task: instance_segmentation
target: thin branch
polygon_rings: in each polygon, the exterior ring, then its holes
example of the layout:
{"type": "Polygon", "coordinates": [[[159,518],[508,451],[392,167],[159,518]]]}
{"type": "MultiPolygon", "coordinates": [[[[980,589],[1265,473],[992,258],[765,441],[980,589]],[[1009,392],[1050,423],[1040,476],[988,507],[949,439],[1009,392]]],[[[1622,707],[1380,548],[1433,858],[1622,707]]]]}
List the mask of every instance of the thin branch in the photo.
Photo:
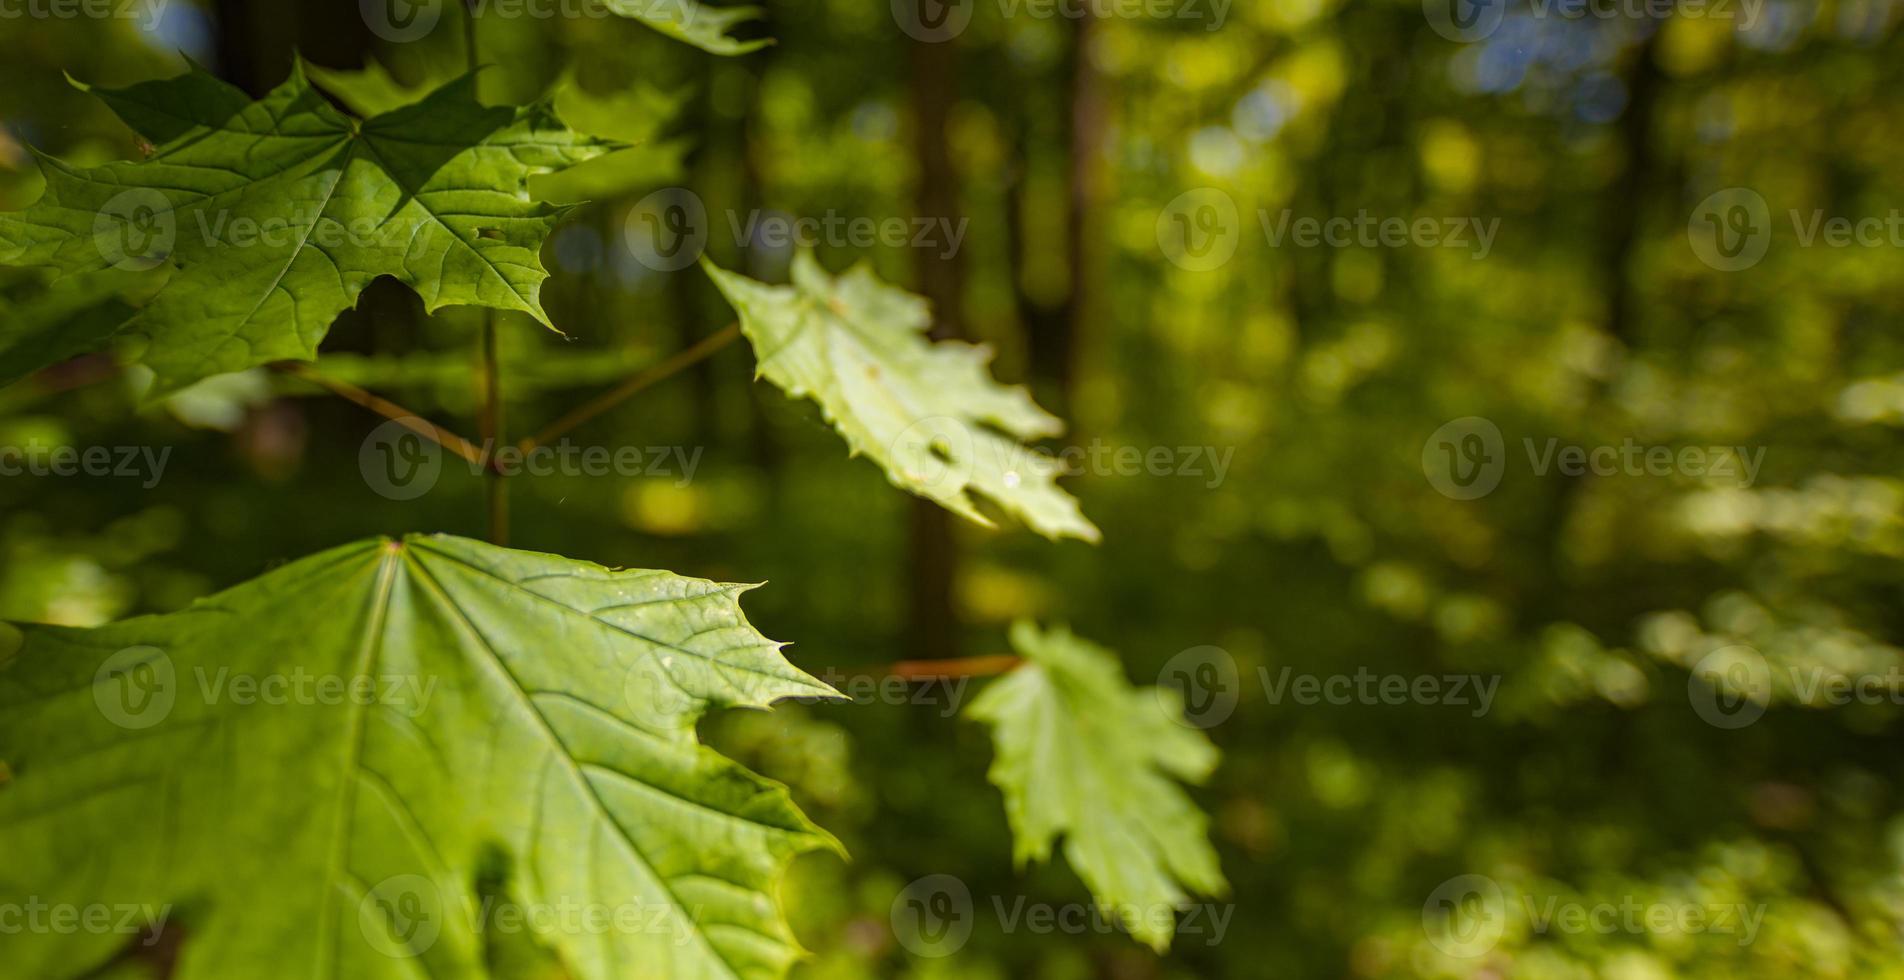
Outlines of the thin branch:
{"type": "MultiPolygon", "coordinates": [[[[484,448],[485,492],[488,540],[492,545],[507,546],[509,539],[509,505],[507,475],[496,463],[494,455],[504,435],[504,427],[497,344],[496,314],[494,310],[485,310],[483,315],[480,352],[481,360],[478,425],[484,448]]],[[[464,51],[467,71],[474,72],[481,66],[478,36],[477,0],[466,0],[464,8],[464,51]]]]}
{"type": "Polygon", "coordinates": [[[1001,654],[985,656],[897,662],[886,670],[889,676],[918,680],[929,680],[956,677],[983,677],[1004,674],[1018,667],[1023,661],[1022,657],[1001,654]]]}
{"type": "Polygon", "coordinates": [[[300,362],[279,362],[272,365],[274,370],[310,383],[402,425],[471,463],[478,466],[488,466],[483,450],[466,439],[423,418],[411,410],[349,383],[322,375],[310,366],[300,362]]]}
{"type": "Polygon", "coordinates": [[[474,71],[480,66],[479,58],[475,0],[467,0],[464,10],[464,39],[466,70],[474,71]]]}
{"type": "Polygon", "coordinates": [[[503,407],[500,384],[495,311],[485,311],[482,330],[482,376],[480,434],[491,455],[490,464],[486,466],[486,495],[489,541],[499,546],[507,546],[509,534],[508,488],[502,470],[493,464],[493,453],[501,444],[504,433],[503,407]]]}
{"type": "Polygon", "coordinates": [[[527,452],[561,437],[611,409],[649,387],[674,375],[708,357],[730,344],[740,336],[739,323],[731,323],[727,327],[664,361],[633,376],[615,388],[572,410],[520,444],[522,451],[527,452]]]}

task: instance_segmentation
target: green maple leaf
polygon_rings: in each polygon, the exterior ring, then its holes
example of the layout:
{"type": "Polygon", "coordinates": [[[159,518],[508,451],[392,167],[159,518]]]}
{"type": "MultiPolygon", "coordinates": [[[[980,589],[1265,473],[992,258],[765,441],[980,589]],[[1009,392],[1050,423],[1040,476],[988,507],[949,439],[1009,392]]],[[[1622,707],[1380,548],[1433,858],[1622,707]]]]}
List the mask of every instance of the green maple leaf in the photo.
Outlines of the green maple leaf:
{"type": "MultiPolygon", "coordinates": [[[[690,144],[684,139],[661,139],[660,131],[685,103],[685,97],[642,84],[621,92],[598,94],[585,90],[571,74],[565,74],[548,93],[560,118],[576,132],[624,144],[622,148],[557,172],[533,175],[528,186],[533,198],[555,204],[571,204],[614,197],[638,188],[659,186],[679,182],[685,173],[684,158],[690,144]]],[[[359,115],[372,116],[415,101],[422,93],[451,79],[425,67],[421,83],[412,86],[397,79],[380,63],[372,59],[362,70],[343,70],[306,65],[311,80],[359,115]]]]}
{"type": "MultiPolygon", "coordinates": [[[[94,629],[0,625],[0,775],[0,894],[62,904],[162,909],[180,941],[176,977],[478,977],[498,950],[537,949],[576,977],[761,978],[782,976],[799,951],[773,894],[784,863],[800,851],[839,846],[795,809],[784,789],[698,744],[693,724],[708,707],[763,707],[780,698],[838,696],[793,666],[744,619],[735,587],[653,571],[621,571],[444,536],[357,542],[294,563],[174,614],[137,618],[94,629]],[[482,904],[500,894],[515,913],[482,904]]],[[[100,930],[28,932],[6,938],[10,975],[82,975],[142,938],[100,930]]]]}
{"type": "Polygon", "coordinates": [[[411,84],[398,79],[385,65],[373,58],[367,58],[365,68],[353,70],[329,68],[315,64],[304,64],[304,70],[308,78],[358,116],[368,118],[408,105],[429,91],[455,80],[463,72],[438,63],[424,64],[417,84],[411,84]]]}
{"type": "Polygon", "coordinates": [[[696,0],[603,0],[604,6],[618,15],[638,20],[666,35],[717,55],[733,56],[749,53],[773,43],[770,39],[739,41],[728,36],[729,31],[740,24],[757,19],[763,13],[759,7],[711,7],[696,0]]]}
{"type": "Polygon", "coordinates": [[[1160,689],[1138,689],[1127,683],[1116,655],[1058,628],[1045,633],[1023,621],[1012,628],[1012,645],[1028,661],[985,689],[968,707],[967,716],[990,726],[997,754],[988,776],[1002,790],[1018,863],[1049,860],[1053,843],[1062,835],[1065,858],[1101,904],[1135,912],[1123,921],[1134,936],[1160,952],[1167,950],[1173,933],[1171,910],[1189,900],[1190,892],[1221,896],[1228,888],[1207,835],[1207,819],[1175,780],[1201,785],[1217,766],[1218,752],[1201,732],[1183,725],[1176,693],[1160,689]]]}
{"type": "Polygon", "coordinates": [[[760,373],[792,396],[816,400],[855,455],[864,453],[882,466],[892,483],[983,525],[992,524],[977,508],[980,495],[1052,539],[1069,536],[1096,542],[1101,533],[1082,513],[1075,499],[1056,486],[1059,463],[1022,445],[1020,440],[1059,435],[1064,423],[1037,406],[1023,388],[1001,386],[988,375],[989,349],[956,342],[933,343],[923,335],[932,322],[924,299],[883,283],[863,264],[835,279],[805,251],[795,255],[790,286],[770,286],[718,268],[703,259],[703,266],[740,317],[741,328],[755,349],[760,373]]]}
{"type": "Polygon", "coordinates": [[[310,359],[336,316],[376,277],[390,275],[417,290],[429,311],[463,304],[521,312],[550,325],[538,297],[546,273],[537,254],[561,212],[529,198],[528,179],[577,164],[617,148],[566,128],[548,105],[485,108],[474,99],[474,76],[465,75],[410,105],[361,121],[336,110],[309,86],[300,66],[284,84],[257,102],[201,71],[117,90],[92,90],[133,128],[158,146],[149,159],[82,169],[42,156],[48,186],[42,200],[22,212],[0,214],[0,257],[14,265],[49,266],[68,276],[106,269],[173,269],[169,283],[122,328],[146,341],[143,361],[156,373],[155,396],[199,379],[282,359],[310,359]]]}

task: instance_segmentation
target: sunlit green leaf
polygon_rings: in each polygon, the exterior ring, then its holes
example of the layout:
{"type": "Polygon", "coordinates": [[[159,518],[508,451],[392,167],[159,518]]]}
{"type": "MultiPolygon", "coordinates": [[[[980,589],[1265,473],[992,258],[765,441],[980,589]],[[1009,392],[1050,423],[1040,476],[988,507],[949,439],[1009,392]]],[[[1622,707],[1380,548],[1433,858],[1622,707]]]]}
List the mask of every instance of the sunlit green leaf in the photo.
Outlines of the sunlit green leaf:
{"type": "Polygon", "coordinates": [[[955,342],[931,342],[924,335],[932,320],[925,300],[885,284],[863,264],[836,278],[827,274],[807,251],[795,255],[790,286],[772,286],[702,263],[740,317],[741,328],[755,348],[761,374],[793,396],[814,398],[856,455],[862,452],[881,465],[894,485],[930,499],[971,520],[989,525],[976,498],[983,497],[1047,536],[1099,540],[1100,532],[1082,513],[1076,500],[1055,485],[1059,464],[1018,441],[1061,434],[1064,423],[1038,407],[1023,388],[1001,386],[988,375],[989,349],[955,342]]]}
{"type": "Polygon", "coordinates": [[[199,378],[287,358],[310,359],[336,316],[376,277],[393,276],[419,292],[428,310],[465,304],[525,313],[548,325],[538,294],[545,272],[537,253],[561,212],[528,199],[528,178],[600,156],[616,147],[565,128],[547,104],[518,108],[485,108],[474,99],[473,77],[467,75],[412,104],[361,122],[337,111],[309,86],[300,70],[259,102],[201,72],[118,90],[94,89],[134,129],[161,144],[150,159],[81,169],[44,157],[45,197],[23,212],[0,214],[0,258],[17,265],[49,266],[69,275],[108,269],[176,269],[167,286],[124,327],[150,343],[142,359],[157,375],[154,394],[164,394],[199,378]]]}
{"type": "Polygon", "coordinates": [[[770,39],[739,41],[727,36],[734,27],[758,18],[762,11],[757,7],[713,7],[696,0],[603,0],[605,7],[619,15],[639,20],[662,33],[717,55],[741,55],[773,43],[770,39]]]}
{"type": "MultiPolygon", "coordinates": [[[[448,537],[361,541],[294,563],[175,614],[133,619],[90,630],[27,625],[22,646],[0,671],[0,753],[12,775],[0,788],[0,893],[82,906],[105,903],[153,910],[182,938],[175,977],[476,977],[494,950],[530,939],[577,977],[778,978],[799,952],[774,897],[777,879],[792,854],[837,845],[794,808],[784,790],[698,744],[693,725],[708,708],[764,707],[781,698],[833,696],[746,622],[736,587],[654,571],[622,571],[448,537]]],[[[7,936],[9,976],[80,975],[139,937],[87,929],[7,936]]]]}
{"type": "MultiPolygon", "coordinates": [[[[560,171],[531,175],[529,191],[537,199],[557,205],[607,199],[635,190],[677,183],[686,175],[683,160],[689,146],[686,140],[661,138],[660,132],[678,112],[685,98],[642,84],[619,92],[597,93],[584,88],[569,74],[555,84],[550,92],[556,113],[573,131],[625,144],[622,148],[560,171]]],[[[361,70],[352,71],[306,66],[313,82],[361,115],[373,115],[414,101],[426,91],[450,80],[427,75],[420,84],[410,85],[395,78],[382,64],[372,60],[361,70]]]]}
{"type": "Polygon", "coordinates": [[[1207,819],[1175,780],[1201,784],[1216,768],[1218,752],[1202,733],[1184,724],[1175,693],[1130,686],[1115,655],[1058,627],[1046,633],[1023,621],[1012,628],[1012,644],[1027,662],[984,690],[968,707],[966,716],[991,726],[997,755],[988,775],[1003,793],[1019,862],[1048,860],[1054,843],[1062,836],[1064,857],[1101,903],[1136,912],[1125,924],[1135,937],[1163,952],[1172,938],[1164,911],[1187,902],[1191,893],[1220,896],[1228,887],[1207,837],[1207,819]]]}

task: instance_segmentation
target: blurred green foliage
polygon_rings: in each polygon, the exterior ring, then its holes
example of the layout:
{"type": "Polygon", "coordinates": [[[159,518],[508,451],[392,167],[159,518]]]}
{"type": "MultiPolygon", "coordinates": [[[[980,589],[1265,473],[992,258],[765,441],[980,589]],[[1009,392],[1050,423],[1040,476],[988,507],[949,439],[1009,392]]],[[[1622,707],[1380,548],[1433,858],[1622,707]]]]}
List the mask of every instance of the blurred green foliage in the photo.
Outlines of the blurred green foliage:
{"type": "MultiPolygon", "coordinates": [[[[1058,444],[1235,449],[1225,477],[1087,475],[1064,482],[1106,536],[1100,547],[956,526],[962,649],[997,653],[1012,618],[1062,620],[1118,651],[1140,685],[1182,649],[1215,644],[1238,663],[1239,705],[1210,731],[1224,763],[1202,790],[1236,913],[1220,944],[1182,935],[1166,959],[1119,935],[1041,935],[1001,929],[989,900],[1078,903],[1086,890],[1062,864],[1017,872],[983,731],[920,705],[803,706],[712,719],[707,736],[741,763],[791,783],[802,808],[844,841],[854,860],[804,859],[788,897],[811,977],[1904,977],[1904,787],[1896,700],[1839,706],[1787,679],[1899,671],[1898,560],[1904,553],[1903,247],[1804,247],[1787,213],[1881,217],[1904,205],[1904,59],[1896,6],[1883,0],[1766,0],[1751,24],[1710,17],[1544,18],[1517,4],[1487,40],[1452,43],[1408,0],[1236,3],[1225,22],[1008,16],[984,3],[951,48],[948,135],[963,217],[963,332],[999,348],[999,376],[1026,382],[1073,427],[1058,444]],[[1256,224],[1288,209],[1294,215],[1500,220],[1493,249],[1272,246],[1256,224]],[[1521,445],[1764,447],[1758,478],[1536,475],[1521,445]],[[1498,675],[1494,706],[1272,704],[1260,677],[1295,674],[1498,675]],[[1755,938],[1665,930],[1535,932],[1520,895],[1542,902],[1741,904],[1764,910],[1755,938]],[[908,882],[930,873],[959,876],[981,906],[972,941],[952,960],[915,960],[893,941],[891,904],[908,882]],[[1471,415],[1499,426],[1509,461],[1499,489],[1477,500],[1450,500],[1423,478],[1422,447],[1444,422],[1471,415]],[[1501,939],[1484,957],[1449,957],[1424,929],[1423,905],[1445,880],[1484,874],[1511,896],[1501,939]],[[1768,201],[1775,228],[1764,260],[1729,274],[1700,261],[1687,232],[1703,199],[1742,185],[1768,201]],[[1233,260],[1207,272],[1175,266],[1159,247],[1159,213],[1197,187],[1227,194],[1244,225],[1233,260]],[[1694,664],[1733,643],[1758,650],[1774,677],[1763,719],[1734,730],[1701,719],[1694,664]],[[1041,316],[1063,306],[1076,330],[1052,371],[1041,316]]],[[[354,465],[374,416],[281,382],[201,428],[204,412],[136,408],[127,379],[89,358],[0,392],[0,445],[171,446],[162,482],[0,477],[0,618],[86,624],[179,606],[286,560],[371,533],[482,532],[482,482],[454,466],[420,503],[378,497],[354,465]]],[[[589,444],[708,447],[695,479],[517,479],[515,546],[732,581],[774,581],[747,601],[753,619],[811,673],[876,674],[907,655],[908,500],[842,446],[812,408],[752,382],[750,357],[732,349],[578,431],[589,444]]],[[[483,23],[486,95],[527,100],[565,74],[598,94],[647,85],[669,117],[652,132],[688,147],[685,183],[709,206],[711,258],[773,282],[791,253],[734,241],[728,210],[915,217],[922,176],[913,136],[921,53],[882,4],[786,0],[768,11],[772,48],[721,61],[614,18],[483,23]]],[[[124,23],[45,22],[0,30],[0,205],[20,207],[39,193],[29,145],[84,164],[137,154],[133,136],[61,76],[120,85],[248,49],[264,85],[282,78],[293,46],[338,69],[370,54],[411,84],[460,64],[458,32],[377,46],[338,4],[295,3],[222,42],[216,12],[176,3],[156,36],[124,23]]],[[[580,209],[550,243],[547,309],[571,339],[508,319],[504,363],[576,364],[504,379],[511,425],[527,431],[613,378],[710,334],[732,318],[700,272],[645,269],[622,242],[639,190],[580,209]]],[[[476,317],[455,310],[427,320],[401,288],[377,289],[333,328],[325,363],[440,421],[470,417],[476,317]]],[[[828,268],[863,258],[896,283],[917,279],[912,250],[824,247],[828,268]]],[[[37,284],[15,276],[5,298],[29,299],[37,284]]]]}

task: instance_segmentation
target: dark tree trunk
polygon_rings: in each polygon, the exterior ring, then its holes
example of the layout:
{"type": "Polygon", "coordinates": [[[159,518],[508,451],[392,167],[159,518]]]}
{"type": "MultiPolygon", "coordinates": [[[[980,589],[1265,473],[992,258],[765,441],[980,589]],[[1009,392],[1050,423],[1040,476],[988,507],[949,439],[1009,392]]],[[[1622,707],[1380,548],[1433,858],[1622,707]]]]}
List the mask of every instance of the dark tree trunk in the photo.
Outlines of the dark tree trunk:
{"type": "MultiPolygon", "coordinates": [[[[947,125],[957,91],[956,42],[931,43],[915,41],[911,47],[910,97],[914,127],[914,151],[919,177],[914,199],[917,215],[958,222],[961,211],[957,179],[947,140],[947,125]]],[[[912,655],[926,659],[957,656],[959,624],[954,594],[958,557],[949,513],[932,501],[915,497],[909,511],[909,636],[912,655]]],[[[935,316],[930,335],[936,340],[963,335],[963,269],[961,255],[942,256],[932,249],[916,249],[914,255],[919,291],[930,301],[935,316]]]]}

